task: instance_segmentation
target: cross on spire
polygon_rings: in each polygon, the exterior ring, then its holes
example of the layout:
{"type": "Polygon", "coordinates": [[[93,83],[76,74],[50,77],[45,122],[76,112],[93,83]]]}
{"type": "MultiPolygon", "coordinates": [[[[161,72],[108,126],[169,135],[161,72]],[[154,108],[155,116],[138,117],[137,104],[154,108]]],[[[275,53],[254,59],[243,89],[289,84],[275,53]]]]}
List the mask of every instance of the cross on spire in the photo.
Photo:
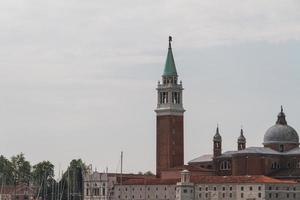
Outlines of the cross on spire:
{"type": "Polygon", "coordinates": [[[169,48],[171,48],[172,36],[169,36],[169,48]]]}

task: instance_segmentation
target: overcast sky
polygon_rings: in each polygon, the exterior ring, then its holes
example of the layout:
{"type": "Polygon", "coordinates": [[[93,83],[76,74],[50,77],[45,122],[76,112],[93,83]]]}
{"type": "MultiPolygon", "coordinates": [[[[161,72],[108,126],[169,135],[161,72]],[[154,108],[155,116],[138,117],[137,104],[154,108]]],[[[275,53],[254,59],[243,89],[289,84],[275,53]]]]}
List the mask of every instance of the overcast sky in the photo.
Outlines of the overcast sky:
{"type": "Polygon", "coordinates": [[[100,0],[0,0],[0,136],[1,140],[0,153],[8,157],[23,152],[28,160],[34,164],[43,160],[49,160],[55,164],[56,168],[64,170],[71,159],[81,158],[102,172],[107,166],[112,173],[118,168],[120,150],[124,150],[124,168],[125,172],[155,171],[155,126],[156,86],[161,76],[167,52],[168,36],[173,35],[173,50],[178,72],[184,86],[185,128],[185,163],[201,154],[212,153],[212,139],[218,122],[223,140],[223,150],[235,150],[237,138],[242,124],[247,140],[247,146],[261,146],[265,131],[274,124],[281,105],[284,105],[288,123],[300,132],[300,2],[296,0],[229,0],[225,1],[209,0],[162,0],[158,1],[148,0],[113,1],[100,0]]]}

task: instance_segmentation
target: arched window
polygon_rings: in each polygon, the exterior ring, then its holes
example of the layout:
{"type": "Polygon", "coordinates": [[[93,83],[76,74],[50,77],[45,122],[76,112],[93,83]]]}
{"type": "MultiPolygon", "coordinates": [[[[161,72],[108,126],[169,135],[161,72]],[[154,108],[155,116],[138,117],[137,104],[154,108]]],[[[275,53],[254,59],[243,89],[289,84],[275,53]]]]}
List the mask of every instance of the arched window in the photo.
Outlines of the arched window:
{"type": "Polygon", "coordinates": [[[279,150],[280,152],[284,152],[284,145],[282,144],[279,145],[279,150]]]}
{"type": "Polygon", "coordinates": [[[228,160],[226,161],[222,161],[220,165],[220,170],[230,170],[231,168],[231,164],[228,160]]]}
{"type": "Polygon", "coordinates": [[[271,169],[279,169],[280,168],[280,164],[276,161],[274,161],[271,166],[271,169]]]}

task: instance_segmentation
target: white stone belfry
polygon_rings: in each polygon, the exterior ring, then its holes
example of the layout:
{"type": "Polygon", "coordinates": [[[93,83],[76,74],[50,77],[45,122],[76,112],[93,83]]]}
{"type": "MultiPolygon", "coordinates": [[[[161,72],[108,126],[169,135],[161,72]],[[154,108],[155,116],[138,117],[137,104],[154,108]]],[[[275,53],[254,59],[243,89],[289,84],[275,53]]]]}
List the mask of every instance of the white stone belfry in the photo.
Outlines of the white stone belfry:
{"type": "Polygon", "coordinates": [[[190,172],[187,170],[183,170],[181,173],[181,180],[176,186],[176,200],[194,200],[195,191],[194,190],[194,184],[190,182],[190,172]]]}

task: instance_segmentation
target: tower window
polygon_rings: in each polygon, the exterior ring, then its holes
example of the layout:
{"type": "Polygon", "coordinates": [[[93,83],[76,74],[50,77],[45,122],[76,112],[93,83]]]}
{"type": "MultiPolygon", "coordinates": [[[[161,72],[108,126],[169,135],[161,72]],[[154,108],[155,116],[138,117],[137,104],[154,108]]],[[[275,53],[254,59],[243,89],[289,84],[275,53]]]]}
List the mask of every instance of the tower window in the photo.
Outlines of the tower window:
{"type": "Polygon", "coordinates": [[[180,93],[178,92],[172,92],[172,103],[175,104],[180,104],[180,93]]]}
{"type": "Polygon", "coordinates": [[[168,93],[166,92],[161,92],[160,95],[160,104],[164,104],[168,103],[168,93]]]}

